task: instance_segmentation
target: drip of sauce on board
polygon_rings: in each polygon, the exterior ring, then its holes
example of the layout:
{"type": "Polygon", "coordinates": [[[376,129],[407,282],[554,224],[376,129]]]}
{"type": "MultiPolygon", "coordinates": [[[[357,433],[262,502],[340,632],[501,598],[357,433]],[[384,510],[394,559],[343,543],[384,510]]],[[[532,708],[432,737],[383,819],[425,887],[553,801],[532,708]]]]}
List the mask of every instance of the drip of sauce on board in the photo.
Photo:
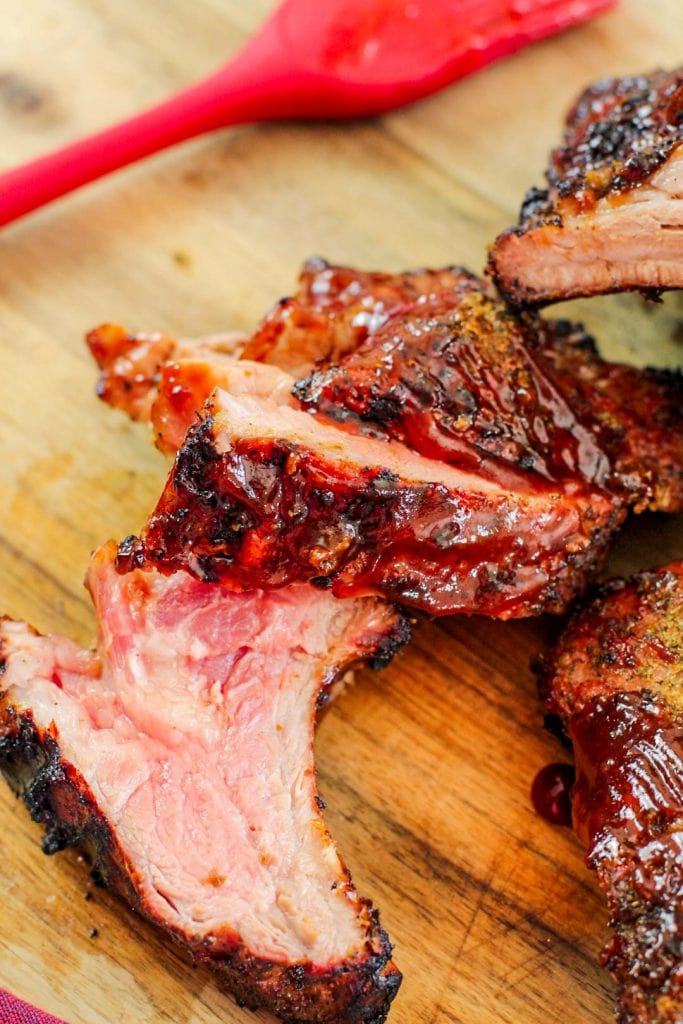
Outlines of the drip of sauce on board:
{"type": "Polygon", "coordinates": [[[538,772],[532,784],[531,791],[531,798],[534,808],[539,815],[551,824],[566,826],[572,826],[572,812],[571,793],[575,780],[575,771],[573,765],[562,763],[553,763],[547,765],[538,772]]]}

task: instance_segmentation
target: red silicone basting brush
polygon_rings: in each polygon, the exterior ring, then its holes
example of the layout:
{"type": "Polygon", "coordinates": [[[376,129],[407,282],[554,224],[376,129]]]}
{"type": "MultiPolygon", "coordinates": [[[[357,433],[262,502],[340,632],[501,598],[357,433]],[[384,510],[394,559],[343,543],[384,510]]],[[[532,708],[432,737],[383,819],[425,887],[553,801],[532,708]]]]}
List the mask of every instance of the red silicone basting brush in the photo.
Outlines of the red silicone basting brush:
{"type": "Polygon", "coordinates": [[[420,99],[477,69],[532,42],[590,18],[614,6],[616,0],[316,0],[285,0],[239,53],[216,73],[143,113],[0,176],[0,225],[5,224],[99,177],[188,138],[231,124],[298,118],[337,119],[375,115],[420,99]]]}

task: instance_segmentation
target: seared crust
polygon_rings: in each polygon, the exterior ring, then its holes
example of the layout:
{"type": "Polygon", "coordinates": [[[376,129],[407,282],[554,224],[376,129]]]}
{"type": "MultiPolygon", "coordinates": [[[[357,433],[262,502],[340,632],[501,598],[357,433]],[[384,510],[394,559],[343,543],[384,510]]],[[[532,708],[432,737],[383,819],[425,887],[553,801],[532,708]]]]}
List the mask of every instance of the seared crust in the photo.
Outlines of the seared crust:
{"type": "Polygon", "coordinates": [[[182,568],[207,581],[219,579],[237,586],[278,586],[300,579],[331,588],[337,597],[373,592],[438,615],[464,610],[506,618],[563,610],[601,563],[609,538],[625,513],[621,506],[600,492],[576,483],[565,492],[547,485],[539,520],[530,496],[498,493],[493,497],[473,491],[453,492],[440,483],[405,482],[386,469],[328,461],[324,455],[285,440],[238,439],[219,451],[213,417],[209,415],[191,432],[177,457],[165,489],[139,540],[131,536],[121,545],[117,565],[121,572],[148,563],[166,573],[182,568]]]}
{"type": "Polygon", "coordinates": [[[548,480],[586,479],[637,507],[671,510],[683,506],[683,377],[675,373],[634,368],[601,360],[593,341],[580,326],[563,321],[547,321],[528,314],[519,316],[487,292],[486,285],[463,271],[463,288],[392,318],[339,363],[316,372],[296,384],[293,393],[305,407],[375,435],[400,441],[423,455],[490,476],[514,488],[516,480],[540,475],[548,480]]]}
{"type": "Polygon", "coordinates": [[[88,333],[86,341],[92,355],[101,371],[97,386],[97,396],[111,406],[125,411],[135,421],[148,419],[161,366],[173,357],[177,347],[177,341],[159,333],[145,335],[130,333],[120,325],[107,323],[99,326],[88,333]]]}
{"type": "Polygon", "coordinates": [[[589,86],[581,95],[568,115],[563,142],[551,153],[546,189],[531,188],[522,205],[518,225],[503,232],[492,246],[488,269],[503,296],[517,305],[540,305],[565,298],[632,289],[655,293],[664,288],[681,287],[681,268],[679,195],[676,184],[683,140],[683,69],[605,80],[589,86]],[[673,168],[667,178],[667,163],[673,168]]]}
{"type": "Polygon", "coordinates": [[[602,484],[608,470],[608,458],[573,413],[538,361],[539,335],[551,333],[542,323],[525,322],[487,292],[483,281],[476,292],[468,278],[468,287],[430,307],[421,305],[389,321],[353,353],[337,364],[296,383],[294,393],[304,406],[344,422],[355,420],[366,431],[403,442],[423,455],[469,470],[504,479],[503,467],[508,468],[508,483],[514,488],[515,476],[539,474],[550,481],[580,477],[602,484]]]}
{"type": "Polygon", "coordinates": [[[299,288],[294,296],[283,298],[265,318],[244,350],[243,358],[271,363],[297,376],[308,374],[316,364],[334,362],[353,350],[384,323],[389,316],[408,309],[418,300],[422,301],[462,288],[467,274],[459,268],[421,269],[394,274],[331,265],[321,258],[313,258],[306,262],[299,276],[299,288]]]}
{"type": "Polygon", "coordinates": [[[672,512],[683,509],[683,374],[680,370],[642,369],[624,364],[607,362],[600,357],[593,339],[579,326],[563,321],[544,320],[525,314],[524,321],[533,325],[538,341],[538,359],[547,378],[562,395],[579,423],[590,433],[599,451],[605,453],[608,465],[607,473],[599,464],[593,480],[625,500],[634,511],[653,510],[672,512]]]}
{"type": "Polygon", "coordinates": [[[618,1019],[625,1024],[680,1024],[683,995],[683,720],[673,717],[666,706],[642,693],[617,693],[590,701],[573,720],[569,729],[577,757],[577,782],[573,797],[575,825],[579,834],[589,842],[587,863],[597,874],[598,882],[606,896],[614,935],[603,952],[603,961],[618,983],[618,1019]]]}
{"type": "MultiPolygon", "coordinates": [[[[237,359],[247,339],[237,333],[228,333],[189,340],[180,341],[160,333],[131,333],[119,324],[105,323],[89,332],[86,337],[86,343],[101,372],[96,389],[99,398],[114,408],[124,411],[135,421],[144,421],[149,419],[157,394],[162,368],[177,359],[204,357],[220,367],[237,359]]],[[[212,390],[210,385],[205,394],[212,390]]]]}
{"type": "Polygon", "coordinates": [[[522,206],[518,231],[556,221],[558,200],[571,198],[579,209],[590,209],[599,198],[628,191],[643,184],[660,167],[683,140],[683,69],[670,72],[658,70],[650,74],[602,80],[586,88],[568,114],[563,143],[552,152],[547,176],[548,188],[543,191],[532,188],[522,206]]]}
{"type": "Polygon", "coordinates": [[[559,642],[543,659],[541,674],[542,693],[550,711],[568,723],[591,699],[613,693],[646,691],[661,699],[677,714],[683,710],[683,693],[681,689],[681,673],[683,669],[683,562],[678,561],[656,571],[639,573],[628,579],[613,579],[598,588],[592,600],[573,615],[559,642]]]}
{"type": "MultiPolygon", "coordinates": [[[[324,969],[304,963],[279,963],[256,956],[228,929],[197,942],[158,918],[141,897],[135,865],[127,859],[79,770],[62,757],[56,728],[40,729],[29,710],[17,707],[0,690],[0,770],[14,791],[22,797],[33,819],[44,826],[43,852],[52,854],[67,847],[80,847],[91,859],[93,874],[138,912],[162,928],[197,959],[214,969],[240,1004],[255,1009],[263,1006],[289,1024],[316,1022],[320,1024],[382,1024],[402,979],[391,959],[392,946],[370,902],[352,893],[360,909],[360,921],[367,937],[361,953],[324,969]]],[[[389,630],[376,649],[376,660],[383,665],[407,636],[407,623],[399,616],[392,616],[389,630]]],[[[333,673],[323,684],[318,704],[324,703],[340,673],[333,673]]],[[[0,637],[0,679],[12,654],[0,637]]],[[[352,889],[350,874],[344,868],[347,886],[352,889]]]]}
{"type": "Polygon", "coordinates": [[[614,936],[603,953],[603,961],[615,977],[618,987],[618,1020],[624,1024],[680,1024],[683,989],[683,563],[676,563],[659,572],[643,573],[628,581],[616,580],[603,587],[595,600],[572,620],[564,636],[545,660],[541,683],[549,711],[560,715],[576,750],[577,782],[573,796],[574,825],[588,845],[588,860],[607,899],[614,936]]]}

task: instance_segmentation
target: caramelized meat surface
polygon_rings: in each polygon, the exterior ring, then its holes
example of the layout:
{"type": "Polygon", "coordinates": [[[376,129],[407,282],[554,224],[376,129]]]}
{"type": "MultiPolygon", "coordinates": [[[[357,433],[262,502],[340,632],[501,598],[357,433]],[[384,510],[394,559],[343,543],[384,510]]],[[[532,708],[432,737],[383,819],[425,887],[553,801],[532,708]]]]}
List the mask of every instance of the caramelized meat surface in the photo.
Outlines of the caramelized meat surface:
{"type": "Polygon", "coordinates": [[[479,286],[475,278],[456,268],[410,271],[395,275],[333,266],[320,259],[311,259],[302,268],[297,294],[278,303],[249,340],[236,332],[180,341],[159,333],[131,333],[118,324],[104,324],[87,334],[88,346],[101,371],[96,393],[103,401],[129,414],[133,420],[151,420],[157,446],[166,453],[171,453],[213,389],[218,386],[237,393],[273,389],[288,378],[277,379],[277,369],[294,377],[308,374],[317,363],[335,360],[352,350],[391,316],[417,303],[433,301],[446,292],[479,286]],[[239,357],[250,366],[253,361],[267,366],[257,377],[247,368],[234,366],[239,357]]]}
{"type": "Polygon", "coordinates": [[[562,609],[593,571],[622,512],[609,496],[576,480],[561,484],[539,480],[511,491],[497,483],[416,454],[398,443],[344,432],[303,412],[250,396],[235,397],[219,390],[209,401],[203,423],[192,429],[179,453],[162,496],[139,541],[132,538],[120,548],[119,567],[150,564],[169,572],[184,567],[201,579],[221,579],[231,586],[281,586],[296,580],[311,580],[341,597],[370,591],[437,614],[462,611],[509,617],[562,609]]]}
{"type": "Polygon", "coordinates": [[[151,425],[156,446],[165,454],[173,454],[180,447],[190,425],[196,421],[205,401],[217,386],[235,394],[254,394],[288,404],[295,403],[290,394],[295,379],[277,367],[238,358],[245,341],[241,335],[227,334],[179,342],[160,334],[131,334],[118,325],[105,324],[88,333],[87,343],[102,372],[97,387],[98,396],[108,404],[126,413],[135,421],[148,421],[151,425]]]}
{"type": "Polygon", "coordinates": [[[218,421],[210,416],[182,450],[166,490],[142,538],[121,555],[122,566],[148,560],[162,568],[186,567],[203,579],[230,579],[232,586],[279,586],[295,580],[315,579],[341,596],[368,590],[439,615],[462,610],[506,617],[562,610],[600,564],[610,535],[631,507],[672,510],[683,505],[683,388],[676,374],[639,370],[602,361],[582,328],[515,313],[493,296],[486,283],[457,268],[393,276],[308,264],[295,308],[305,305],[322,331],[305,335],[318,346],[321,367],[302,381],[271,363],[198,356],[172,359],[155,367],[155,399],[147,408],[159,447],[170,453],[179,449],[206,396],[220,388],[218,421]],[[374,311],[371,328],[357,313],[367,299],[374,311]],[[295,415],[297,406],[316,416],[295,415]]]}
{"type": "Polygon", "coordinates": [[[264,1006],[287,1022],[382,1022],[400,981],[388,940],[369,902],[359,897],[323,823],[316,792],[312,744],[316,711],[342,673],[361,660],[383,665],[407,637],[406,626],[394,609],[370,597],[341,601],[306,584],[269,592],[230,593],[181,573],[166,577],[149,570],[120,575],[112,568],[117,546],[108,544],[93,556],[88,577],[101,632],[97,651],[84,651],[65,638],[41,636],[21,622],[0,622],[0,769],[46,829],[45,852],[78,845],[90,853],[96,872],[134,907],[219,972],[236,997],[251,1007],[264,1006]]]}
{"type": "MultiPolygon", "coordinates": [[[[238,358],[246,339],[238,333],[228,333],[192,340],[176,340],[160,333],[130,333],[122,326],[115,324],[104,324],[90,331],[85,340],[101,372],[97,387],[97,395],[108,404],[125,412],[134,420],[149,420],[158,389],[162,367],[178,360],[201,361],[212,369],[208,371],[218,375],[238,358]]],[[[202,396],[202,401],[218,382],[216,380],[202,396]]]]}
{"type": "Polygon", "coordinates": [[[156,446],[165,454],[172,455],[180,448],[191,425],[196,422],[207,398],[217,387],[234,395],[249,395],[283,405],[296,405],[292,392],[295,381],[290,375],[274,366],[243,360],[224,362],[209,355],[166,362],[160,367],[156,396],[148,413],[156,446]]]}
{"type": "Polygon", "coordinates": [[[562,395],[578,421],[590,432],[599,448],[608,458],[609,470],[603,477],[603,466],[598,465],[596,475],[590,478],[627,502],[634,511],[653,510],[675,512],[683,509],[683,375],[680,370],[641,369],[601,359],[591,338],[579,328],[570,329],[560,321],[539,321],[540,361],[548,378],[562,395]]]}
{"type": "Polygon", "coordinates": [[[264,320],[244,351],[244,358],[273,364],[297,377],[307,375],[317,362],[335,362],[354,349],[390,317],[406,310],[416,303],[437,300],[439,296],[463,289],[464,274],[460,269],[418,270],[395,274],[362,271],[342,266],[333,266],[321,259],[312,259],[305,264],[299,278],[299,290],[294,296],[281,300],[264,320]]]}
{"type": "Polygon", "coordinates": [[[679,69],[672,72],[658,71],[648,75],[604,80],[587,88],[570,111],[562,144],[552,153],[545,190],[531,189],[523,204],[518,227],[505,231],[494,243],[489,267],[502,294],[513,303],[537,305],[570,297],[633,289],[652,291],[683,286],[683,72],[679,69]]]}
{"type": "Polygon", "coordinates": [[[614,935],[604,953],[604,962],[618,981],[618,1019],[625,1024],[680,1024],[683,1010],[683,562],[675,563],[662,570],[608,583],[593,602],[576,616],[545,663],[541,682],[549,711],[560,715],[576,750],[577,781],[573,796],[575,828],[588,845],[588,863],[595,871],[608,903],[614,935]]]}
{"type": "Polygon", "coordinates": [[[442,298],[438,307],[418,305],[387,322],[336,365],[318,371],[296,384],[293,392],[305,408],[333,417],[342,424],[351,422],[375,436],[401,441],[422,455],[517,486],[520,478],[538,474],[547,480],[585,479],[639,508],[672,509],[683,506],[683,382],[679,374],[635,369],[601,360],[590,337],[583,330],[564,321],[547,321],[529,315],[519,316],[488,294],[483,282],[473,291],[473,277],[463,274],[463,289],[442,298]]]}
{"type": "MultiPolygon", "coordinates": [[[[448,277],[449,291],[424,294],[400,312],[387,318],[338,361],[299,380],[275,365],[236,358],[227,350],[236,343],[227,336],[178,343],[159,335],[129,335],[122,327],[102,326],[88,336],[103,371],[98,390],[104,399],[137,419],[150,419],[157,446],[168,455],[175,452],[216,386],[235,395],[251,395],[322,414],[346,429],[402,442],[420,454],[495,479],[512,488],[531,473],[556,481],[578,477],[588,480],[634,507],[673,511],[683,506],[683,377],[677,372],[638,369],[601,360],[592,339],[578,325],[517,314],[490,294],[485,283],[467,272],[449,268],[427,279],[448,277]]],[[[351,270],[326,267],[329,274],[351,275],[351,270]]],[[[416,289],[418,274],[407,276],[416,289]]]]}

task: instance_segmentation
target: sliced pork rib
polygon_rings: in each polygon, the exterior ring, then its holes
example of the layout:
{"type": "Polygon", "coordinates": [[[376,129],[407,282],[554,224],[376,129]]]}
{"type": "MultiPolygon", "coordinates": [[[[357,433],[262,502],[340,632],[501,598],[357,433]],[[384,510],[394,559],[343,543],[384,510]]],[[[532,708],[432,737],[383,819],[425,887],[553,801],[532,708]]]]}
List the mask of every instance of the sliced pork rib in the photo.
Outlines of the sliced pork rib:
{"type": "Polygon", "coordinates": [[[531,189],[522,207],[519,226],[503,233],[494,243],[489,267],[502,294],[513,303],[537,305],[566,298],[632,289],[652,291],[683,286],[683,70],[658,71],[648,75],[604,80],[586,89],[570,112],[562,145],[552,152],[546,190],[531,189]]]}
{"type": "Polygon", "coordinates": [[[621,1024],[679,1024],[683,1018],[683,561],[664,568],[607,584],[592,603],[573,619],[561,640],[545,661],[541,683],[550,712],[560,715],[573,742],[577,761],[577,782],[573,797],[574,826],[588,845],[588,859],[607,898],[614,935],[603,956],[618,983],[618,1016],[621,1024]]]}
{"type": "MultiPolygon", "coordinates": [[[[349,331],[349,350],[332,364],[321,357],[322,366],[301,380],[272,364],[236,358],[217,348],[215,340],[175,343],[159,335],[128,335],[123,328],[104,327],[90,333],[90,344],[104,370],[99,389],[104,399],[127,410],[135,418],[151,418],[156,444],[166,453],[175,453],[212,390],[217,386],[235,395],[252,395],[331,417],[344,429],[400,441],[419,453],[492,478],[512,489],[531,472],[550,480],[587,479],[636,509],[675,510],[683,505],[683,379],[680,373],[638,369],[601,360],[592,339],[577,325],[517,313],[495,298],[485,282],[456,267],[393,276],[359,272],[318,263],[320,279],[346,283],[346,298],[355,293],[348,282],[372,281],[375,301],[388,303],[387,295],[403,294],[405,305],[379,318],[363,337],[342,318],[334,304],[324,307],[336,332],[349,331]],[[149,373],[140,372],[139,358],[152,363],[149,373]]],[[[304,280],[312,276],[309,263],[304,280]]]]}
{"type": "Polygon", "coordinates": [[[307,375],[317,362],[334,362],[353,349],[385,322],[389,316],[396,315],[418,302],[423,303],[437,299],[442,294],[462,288],[463,273],[459,268],[423,269],[395,274],[362,271],[342,266],[333,266],[321,259],[312,259],[305,264],[299,278],[299,291],[293,296],[281,300],[264,320],[244,350],[244,358],[273,364],[297,377],[307,375]]]}
{"type": "Polygon", "coordinates": [[[186,387],[194,376],[195,393],[204,386],[198,409],[214,386],[224,384],[222,376],[240,357],[278,368],[296,377],[308,374],[318,362],[335,360],[354,348],[389,317],[418,302],[425,303],[454,289],[463,290],[465,273],[457,268],[411,271],[393,275],[330,265],[322,259],[311,259],[303,266],[296,295],[280,301],[249,340],[237,332],[180,341],[160,333],[131,333],[118,324],[104,324],[87,334],[87,344],[101,371],[97,393],[105,402],[128,413],[134,420],[148,420],[162,379],[162,367],[179,363],[187,376],[186,387]]]}
{"type": "Polygon", "coordinates": [[[238,358],[246,342],[244,336],[234,332],[194,339],[177,340],[160,333],[130,333],[122,326],[108,323],[102,325],[88,333],[86,340],[89,348],[101,371],[97,389],[98,396],[112,406],[125,412],[134,420],[148,420],[157,393],[162,365],[179,361],[203,362],[219,375],[238,358]]]}
{"type": "Polygon", "coordinates": [[[249,395],[281,405],[297,405],[291,393],[295,380],[290,375],[274,366],[243,360],[228,362],[217,361],[208,356],[169,361],[160,367],[156,396],[149,412],[150,421],[156,445],[165,454],[172,455],[180,448],[191,425],[196,422],[207,398],[217,387],[235,395],[249,395]]]}
{"type": "Polygon", "coordinates": [[[401,441],[422,455],[517,486],[520,478],[538,474],[549,480],[585,479],[636,506],[670,510],[683,506],[683,380],[679,374],[637,369],[600,360],[592,339],[579,327],[564,321],[546,321],[530,315],[519,316],[489,294],[484,283],[463,272],[462,290],[442,297],[438,306],[417,306],[388,321],[336,365],[318,371],[295,385],[294,393],[304,407],[333,417],[343,424],[352,421],[371,434],[401,441]]]}
{"type": "Polygon", "coordinates": [[[462,291],[467,277],[477,286],[476,279],[456,268],[411,271],[393,275],[330,265],[322,259],[308,260],[299,277],[299,290],[294,296],[281,300],[264,320],[250,340],[236,332],[180,341],[160,333],[131,333],[119,325],[106,323],[88,333],[87,344],[101,371],[97,391],[103,401],[129,414],[133,420],[151,420],[158,446],[167,453],[175,449],[181,431],[188,426],[214,387],[220,386],[237,393],[263,388],[276,388],[291,378],[277,378],[277,369],[298,377],[309,373],[317,363],[334,360],[353,349],[389,317],[417,302],[424,304],[451,290],[462,291]],[[249,369],[234,366],[240,355],[249,365],[253,361],[271,368],[254,377],[249,369]]]}
{"type": "Polygon", "coordinates": [[[160,334],[131,334],[119,325],[104,324],[87,335],[87,343],[102,372],[98,384],[98,396],[108,404],[126,412],[134,421],[150,421],[156,446],[165,454],[172,454],[180,447],[189,427],[196,419],[206,399],[217,386],[235,394],[254,394],[287,404],[295,404],[290,394],[295,381],[290,375],[274,366],[237,358],[246,340],[238,334],[227,334],[179,342],[160,334]]]}
{"type": "Polygon", "coordinates": [[[623,510],[604,492],[576,480],[558,484],[538,479],[521,483],[511,492],[500,484],[418,455],[398,443],[345,432],[304,412],[251,396],[234,396],[219,390],[210,398],[203,422],[192,429],[177,458],[161,498],[140,539],[130,538],[118,555],[121,570],[148,563],[169,572],[184,567],[201,579],[221,579],[231,586],[276,586],[308,579],[340,596],[375,592],[436,614],[463,611],[509,617],[562,609],[596,565],[623,510]]]}
{"type": "Polygon", "coordinates": [[[202,353],[155,364],[155,396],[148,408],[159,448],[176,452],[207,395],[217,386],[221,392],[204,427],[192,433],[141,543],[132,543],[121,553],[121,566],[147,561],[165,569],[183,566],[205,579],[230,578],[235,586],[278,586],[291,581],[313,579],[340,595],[371,591],[437,614],[461,611],[507,616],[562,610],[601,561],[609,536],[631,507],[673,510],[683,505],[683,387],[677,374],[635,369],[602,361],[582,328],[515,313],[494,297],[485,282],[457,267],[399,275],[364,274],[319,263],[307,267],[295,308],[307,308],[325,337],[332,331],[337,339],[338,363],[325,362],[333,349],[317,335],[322,367],[299,382],[280,367],[244,358],[237,361],[202,353]],[[354,327],[358,302],[367,299],[375,310],[372,326],[354,327]],[[296,413],[298,406],[316,414],[316,419],[296,413]],[[348,350],[339,356],[344,331],[348,350]]]}
{"type": "Polygon", "coordinates": [[[97,651],[85,651],[63,638],[41,636],[25,625],[4,619],[0,627],[0,768],[46,831],[45,852],[76,844],[89,850],[97,873],[126,900],[222,974],[232,992],[248,1006],[264,1006],[288,1022],[382,1022],[401,978],[390,960],[391,947],[369,902],[359,897],[325,827],[318,808],[312,746],[316,711],[339,676],[358,660],[384,663],[406,638],[405,623],[391,607],[370,597],[341,601],[306,584],[277,590],[232,594],[181,572],[167,577],[150,570],[121,575],[112,568],[117,547],[111,542],[93,556],[88,579],[101,630],[97,651]]]}

